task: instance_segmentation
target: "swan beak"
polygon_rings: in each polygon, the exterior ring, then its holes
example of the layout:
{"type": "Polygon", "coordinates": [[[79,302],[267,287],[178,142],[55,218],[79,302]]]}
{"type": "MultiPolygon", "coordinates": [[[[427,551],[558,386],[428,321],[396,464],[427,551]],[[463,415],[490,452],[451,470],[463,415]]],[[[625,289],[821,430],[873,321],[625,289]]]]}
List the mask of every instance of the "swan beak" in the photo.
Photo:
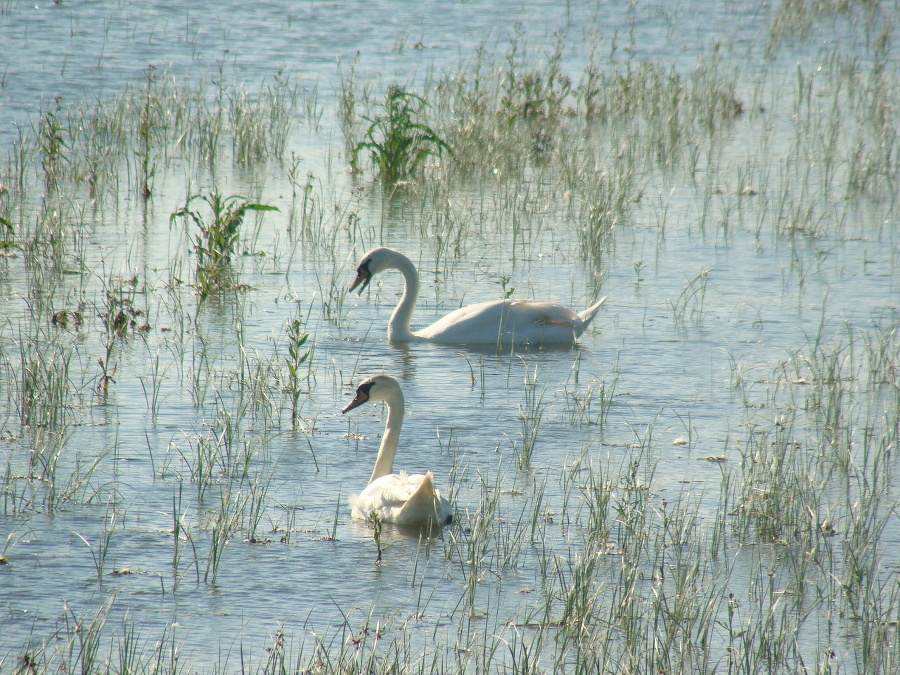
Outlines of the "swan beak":
{"type": "Polygon", "coordinates": [[[366,264],[359,266],[355,279],[347,292],[352,292],[358,285],[360,295],[367,286],[372,278],[372,276],[366,264]]]}
{"type": "Polygon", "coordinates": [[[342,409],[342,415],[343,414],[363,404],[369,400],[368,394],[360,389],[361,390],[357,390],[356,396],[354,398],[346,407],[342,409]]]}

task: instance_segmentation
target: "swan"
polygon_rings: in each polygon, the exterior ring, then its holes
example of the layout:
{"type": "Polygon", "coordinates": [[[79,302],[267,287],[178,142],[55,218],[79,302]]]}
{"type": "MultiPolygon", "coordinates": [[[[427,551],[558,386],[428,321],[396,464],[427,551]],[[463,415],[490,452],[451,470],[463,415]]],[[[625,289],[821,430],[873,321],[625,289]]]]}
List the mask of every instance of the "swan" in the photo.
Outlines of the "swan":
{"type": "Polygon", "coordinates": [[[437,343],[478,345],[510,343],[527,343],[539,345],[571,344],[583,333],[606,300],[606,296],[580,314],[558,303],[529,300],[516,300],[508,299],[489,301],[457,309],[426,328],[414,332],[410,330],[410,322],[419,292],[419,280],[417,271],[410,259],[398,251],[384,247],[377,247],[365,254],[358,266],[356,276],[348,291],[358,288],[361,294],[376,273],[389,269],[401,271],[405,281],[403,296],[392,314],[388,327],[388,340],[400,342],[428,341],[437,343]]]}
{"type": "Polygon", "coordinates": [[[368,520],[376,513],[380,521],[405,526],[423,528],[440,527],[451,523],[453,512],[450,504],[435,487],[431,470],[425,474],[393,473],[393,464],[405,410],[403,393],[397,380],[387,375],[376,375],[367,379],[358,386],[355,397],[341,412],[345,413],[369,401],[383,401],[387,404],[388,415],[377,458],[368,485],[360,494],[351,496],[352,517],[361,520],[368,520]]]}

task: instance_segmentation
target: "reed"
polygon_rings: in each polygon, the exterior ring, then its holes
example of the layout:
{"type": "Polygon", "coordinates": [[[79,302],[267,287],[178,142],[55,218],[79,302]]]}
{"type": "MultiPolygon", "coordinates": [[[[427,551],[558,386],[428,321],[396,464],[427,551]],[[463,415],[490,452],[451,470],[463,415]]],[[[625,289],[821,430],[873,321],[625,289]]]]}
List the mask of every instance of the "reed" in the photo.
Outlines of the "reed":
{"type": "Polygon", "coordinates": [[[21,382],[17,398],[20,422],[23,426],[61,428],[71,419],[72,392],[71,387],[70,370],[74,350],[72,345],[60,339],[51,339],[47,341],[39,339],[20,342],[21,382]]]}
{"type": "Polygon", "coordinates": [[[249,497],[240,490],[227,483],[220,488],[217,505],[213,512],[209,514],[209,546],[203,578],[204,582],[215,585],[219,570],[224,557],[225,551],[233,536],[239,530],[243,514],[249,497]]]}
{"type": "Polygon", "coordinates": [[[517,448],[517,459],[521,468],[526,469],[530,467],[538,436],[544,412],[543,391],[538,392],[538,375],[537,370],[530,374],[526,371],[524,378],[524,403],[518,404],[521,429],[521,446],[517,448]]]}
{"type": "Polygon", "coordinates": [[[44,187],[47,193],[52,193],[56,190],[66,157],[67,145],[64,122],[61,118],[65,111],[63,106],[61,97],[57,97],[52,108],[46,110],[43,114],[37,134],[41,156],[41,161],[44,178],[44,187]]]}
{"type": "Polygon", "coordinates": [[[150,366],[148,374],[139,377],[148,412],[153,419],[157,418],[159,413],[160,405],[160,394],[164,383],[168,376],[169,367],[162,368],[159,350],[154,354],[148,340],[144,339],[144,344],[148,354],[148,359],[150,366]]]}
{"type": "Polygon", "coordinates": [[[116,515],[114,511],[110,512],[108,507],[107,518],[104,519],[104,523],[99,537],[95,543],[96,548],[81,533],[75,532],[73,533],[81,539],[88,548],[92,558],[96,571],[98,580],[102,581],[112,538],[115,528],[116,515]]]}
{"type": "Polygon", "coordinates": [[[702,326],[704,321],[704,306],[711,273],[705,269],[688,282],[677,299],[669,302],[676,325],[683,328],[689,316],[694,326],[702,326]]]}
{"type": "Polygon", "coordinates": [[[309,121],[315,124],[320,114],[317,110],[315,90],[307,91],[297,82],[292,81],[291,74],[282,70],[274,75],[272,84],[268,85],[257,95],[252,95],[245,91],[236,91],[230,96],[229,119],[232,131],[233,156],[239,165],[250,165],[264,161],[272,157],[282,159],[286,148],[296,111],[301,100],[305,102],[309,121]]]}
{"type": "Polygon", "coordinates": [[[586,386],[582,387],[577,385],[571,388],[567,385],[563,392],[565,397],[565,415],[570,425],[577,426],[597,426],[602,435],[606,427],[616,394],[616,389],[621,375],[618,371],[618,367],[614,366],[613,370],[615,374],[610,382],[603,378],[592,379],[586,386]]]}
{"type": "Polygon", "coordinates": [[[274,472],[257,474],[249,484],[248,489],[249,493],[246,503],[246,522],[245,526],[246,540],[250,543],[267,543],[272,540],[262,536],[261,527],[263,517],[267,515],[270,504],[270,490],[274,472]]]}
{"type": "Polygon", "coordinates": [[[155,148],[157,141],[155,137],[156,131],[161,126],[160,119],[159,101],[155,94],[155,82],[156,74],[154,66],[149,66],[146,71],[146,82],[143,100],[140,109],[137,133],[137,146],[134,152],[138,162],[139,195],[146,202],[153,193],[153,182],[157,167],[157,156],[155,148]]]}
{"type": "Polygon", "coordinates": [[[344,154],[349,158],[353,158],[354,150],[360,142],[360,116],[357,111],[357,106],[361,103],[365,105],[369,100],[368,82],[359,83],[355,72],[359,62],[359,53],[354,60],[345,73],[342,64],[338,62],[339,91],[338,96],[338,120],[344,139],[344,154]],[[356,90],[359,86],[365,87],[361,93],[356,90]]]}

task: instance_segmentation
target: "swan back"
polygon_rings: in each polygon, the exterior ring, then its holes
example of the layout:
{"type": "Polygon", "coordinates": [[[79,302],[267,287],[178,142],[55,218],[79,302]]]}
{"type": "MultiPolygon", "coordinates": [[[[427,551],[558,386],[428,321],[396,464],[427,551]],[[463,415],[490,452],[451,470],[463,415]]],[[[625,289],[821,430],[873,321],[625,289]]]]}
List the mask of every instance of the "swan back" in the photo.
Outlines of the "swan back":
{"type": "Polygon", "coordinates": [[[372,483],[361,493],[350,498],[353,519],[368,520],[375,514],[381,521],[408,527],[438,527],[452,523],[452,507],[436,488],[433,481],[433,475],[430,471],[425,474],[410,474],[402,471],[398,474],[390,474],[382,477],[372,483]]]}

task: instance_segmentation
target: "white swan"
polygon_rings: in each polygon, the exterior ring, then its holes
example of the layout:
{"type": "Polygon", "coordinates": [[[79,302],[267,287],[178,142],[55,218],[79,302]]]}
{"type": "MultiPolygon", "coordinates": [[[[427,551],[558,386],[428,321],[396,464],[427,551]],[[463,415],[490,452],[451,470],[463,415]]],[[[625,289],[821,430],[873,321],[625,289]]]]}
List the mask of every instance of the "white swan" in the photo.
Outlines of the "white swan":
{"type": "Polygon", "coordinates": [[[355,397],[341,412],[345,413],[371,400],[386,402],[388,410],[387,421],[375,465],[368,485],[360,494],[351,496],[352,517],[361,520],[369,520],[374,512],[381,521],[409,527],[439,527],[451,523],[453,511],[450,504],[434,486],[432,471],[422,474],[393,473],[393,462],[396,452],[405,409],[403,394],[398,382],[390,376],[379,375],[368,378],[358,386],[355,397]]]}
{"type": "Polygon", "coordinates": [[[513,300],[509,299],[489,301],[457,309],[428,327],[415,332],[410,331],[410,322],[419,292],[419,278],[414,264],[404,254],[389,248],[379,247],[371,250],[362,258],[350,291],[358,287],[361,294],[374,275],[386,269],[398,269],[404,277],[405,286],[402,298],[392,314],[388,327],[388,340],[402,342],[427,341],[440,343],[481,345],[490,344],[528,343],[536,345],[571,344],[582,334],[606,300],[605,296],[594,305],[579,313],[557,303],[528,300],[513,300]]]}

